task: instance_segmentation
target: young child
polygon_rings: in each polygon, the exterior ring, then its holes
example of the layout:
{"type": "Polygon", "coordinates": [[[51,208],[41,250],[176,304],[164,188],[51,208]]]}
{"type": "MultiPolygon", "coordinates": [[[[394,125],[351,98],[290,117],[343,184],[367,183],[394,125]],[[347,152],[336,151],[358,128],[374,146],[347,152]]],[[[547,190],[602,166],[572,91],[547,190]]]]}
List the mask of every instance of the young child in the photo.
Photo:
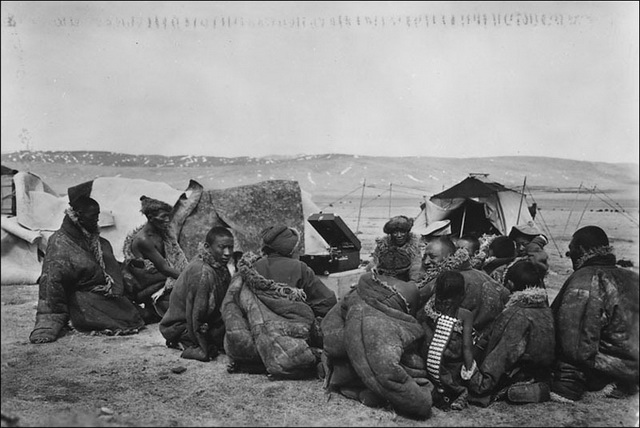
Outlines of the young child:
{"type": "Polygon", "coordinates": [[[234,253],[234,239],[231,231],[223,227],[214,227],[209,230],[196,258],[186,266],[178,278],[170,295],[169,308],[161,320],[159,328],[169,347],[184,349],[180,357],[206,362],[216,357],[222,348],[225,330],[220,308],[230,283],[231,277],[227,266],[234,253]]]}
{"type": "Polygon", "coordinates": [[[436,277],[435,292],[418,316],[427,333],[422,354],[426,357],[428,377],[434,384],[434,405],[444,410],[460,410],[467,407],[468,392],[462,375],[468,378],[475,369],[476,364],[473,358],[473,315],[469,310],[459,307],[465,296],[465,285],[464,278],[459,272],[451,271],[444,271],[436,277]]]}

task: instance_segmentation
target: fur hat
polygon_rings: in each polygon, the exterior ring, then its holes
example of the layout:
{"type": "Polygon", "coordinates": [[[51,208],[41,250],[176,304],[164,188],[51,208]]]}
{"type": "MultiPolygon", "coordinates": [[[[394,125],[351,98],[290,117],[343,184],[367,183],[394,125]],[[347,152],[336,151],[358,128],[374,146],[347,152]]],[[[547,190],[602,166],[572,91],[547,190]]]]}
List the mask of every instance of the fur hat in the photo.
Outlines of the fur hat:
{"type": "Polygon", "coordinates": [[[264,246],[284,256],[290,256],[298,246],[300,238],[299,233],[293,228],[281,224],[277,225],[271,226],[263,230],[260,234],[262,238],[264,246]]]}
{"type": "Polygon", "coordinates": [[[402,215],[396,216],[387,221],[383,228],[383,233],[390,234],[396,231],[400,231],[409,232],[413,225],[413,219],[407,217],[402,215]]]}
{"type": "Polygon", "coordinates": [[[144,195],[140,197],[141,205],[141,212],[146,216],[153,215],[161,211],[172,212],[173,209],[172,206],[162,201],[148,197],[144,195]]]}
{"type": "Polygon", "coordinates": [[[512,238],[520,235],[524,235],[530,238],[542,235],[544,236],[540,230],[535,224],[534,222],[530,221],[526,223],[514,226],[513,226],[508,236],[512,238]]]}

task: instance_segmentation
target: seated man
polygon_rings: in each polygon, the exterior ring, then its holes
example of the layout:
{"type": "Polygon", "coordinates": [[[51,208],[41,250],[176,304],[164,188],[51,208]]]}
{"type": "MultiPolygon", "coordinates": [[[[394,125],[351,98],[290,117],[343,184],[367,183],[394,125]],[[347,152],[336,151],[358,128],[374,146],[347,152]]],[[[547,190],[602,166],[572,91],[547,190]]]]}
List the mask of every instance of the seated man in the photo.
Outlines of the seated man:
{"type": "Polygon", "coordinates": [[[98,331],[107,334],[134,334],[145,325],[133,303],[123,296],[124,288],[122,274],[110,244],[107,240],[99,236],[98,220],[100,209],[98,202],[86,196],[71,198],[70,206],[67,210],[61,227],[49,239],[39,281],[39,299],[37,309],[35,326],[30,335],[30,342],[35,343],[45,343],[57,340],[70,319],[74,328],[81,331],[98,331]]]}
{"type": "Polygon", "coordinates": [[[123,271],[129,294],[135,303],[143,305],[143,316],[146,323],[158,322],[166,311],[169,304],[170,293],[174,283],[180,273],[187,265],[187,259],[177,241],[176,234],[171,224],[172,208],[169,204],[146,196],[141,196],[141,211],[147,218],[147,222],[129,233],[125,240],[123,251],[125,258],[123,271]]]}
{"type": "Polygon", "coordinates": [[[505,395],[508,400],[515,402],[539,402],[549,400],[549,395],[552,367],[555,357],[555,349],[554,322],[543,281],[544,273],[541,267],[527,258],[514,263],[506,274],[505,280],[512,292],[504,310],[496,319],[491,330],[485,352],[477,360],[479,364],[478,369],[469,379],[470,402],[485,407],[495,400],[505,395]]]}
{"type": "Polygon", "coordinates": [[[408,255],[412,262],[411,267],[405,274],[404,281],[418,281],[421,277],[421,273],[422,266],[421,259],[420,240],[418,236],[411,232],[413,224],[413,219],[401,215],[392,218],[383,226],[383,231],[386,235],[382,237],[376,238],[376,244],[373,254],[373,267],[379,263],[380,254],[384,253],[389,248],[395,248],[408,255]]]}
{"type": "Polygon", "coordinates": [[[585,391],[604,391],[605,396],[620,397],[637,393],[639,376],[639,275],[634,271],[616,266],[616,259],[606,233],[598,226],[585,226],[573,234],[567,255],[571,258],[574,273],[566,280],[551,306],[555,320],[557,361],[552,388],[552,398],[556,401],[573,401],[581,399],[585,391]]]}
{"type": "Polygon", "coordinates": [[[417,419],[428,418],[431,414],[431,394],[433,386],[428,380],[425,363],[419,353],[419,347],[425,332],[414,317],[419,303],[418,291],[415,283],[401,280],[412,265],[410,257],[396,248],[390,247],[381,253],[377,265],[372,270],[361,275],[357,284],[344,298],[340,305],[334,306],[321,323],[324,336],[325,386],[329,392],[336,391],[349,398],[357,400],[370,407],[377,407],[389,404],[399,413],[417,419]]]}
{"type": "Polygon", "coordinates": [[[537,263],[544,268],[545,272],[549,270],[548,255],[544,250],[544,248],[548,242],[548,240],[532,222],[516,226],[513,226],[508,236],[516,243],[518,257],[529,256],[533,262],[537,263]]]}
{"type": "Polygon", "coordinates": [[[222,312],[226,329],[224,348],[230,359],[228,371],[260,371],[261,364],[272,378],[299,378],[315,376],[320,360],[322,341],[320,322],[337,301],[335,294],[314,273],[306,264],[297,259],[300,235],[295,229],[282,225],[276,225],[262,231],[264,257],[246,252],[239,264],[239,275],[234,276],[223,304],[222,312]]]}
{"type": "Polygon", "coordinates": [[[449,237],[445,236],[440,236],[431,239],[426,246],[424,263],[426,276],[418,285],[420,294],[421,310],[435,292],[435,280],[439,274],[447,270],[453,270],[461,273],[465,281],[465,297],[460,306],[471,311],[473,315],[473,326],[478,336],[476,340],[476,347],[482,348],[485,337],[485,333],[493,321],[502,311],[510,295],[509,291],[484,272],[471,267],[469,255],[465,249],[457,249],[449,237]]]}
{"type": "Polygon", "coordinates": [[[189,263],[176,282],[170,295],[170,304],[160,323],[159,328],[169,347],[183,347],[182,358],[193,359],[206,362],[216,357],[223,346],[223,339],[225,331],[220,308],[229,286],[231,278],[227,265],[234,254],[234,239],[232,233],[224,227],[215,227],[210,229],[196,259],[189,263]]]}

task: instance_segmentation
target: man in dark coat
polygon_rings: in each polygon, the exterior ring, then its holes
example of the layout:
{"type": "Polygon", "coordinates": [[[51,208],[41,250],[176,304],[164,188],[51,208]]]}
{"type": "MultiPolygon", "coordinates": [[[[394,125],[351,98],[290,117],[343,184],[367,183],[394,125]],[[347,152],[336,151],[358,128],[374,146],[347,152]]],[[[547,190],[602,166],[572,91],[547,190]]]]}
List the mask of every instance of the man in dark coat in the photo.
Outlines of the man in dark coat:
{"type": "Polygon", "coordinates": [[[70,194],[70,206],[67,210],[61,228],[50,237],[43,262],[42,273],[39,279],[39,296],[35,326],[30,335],[30,342],[35,343],[43,343],[52,342],[58,339],[69,320],[74,328],[81,331],[98,331],[108,334],[134,334],[145,324],[133,303],[123,296],[124,290],[123,279],[120,267],[114,256],[111,244],[105,239],[99,236],[98,220],[100,209],[98,202],[87,196],[74,197],[70,194]]]}
{"type": "Polygon", "coordinates": [[[559,401],[578,401],[586,391],[604,390],[606,395],[618,397],[637,393],[639,376],[639,277],[636,272],[616,266],[616,259],[606,233],[598,226],[586,226],[576,231],[573,235],[567,255],[571,258],[574,272],[566,281],[551,306],[555,320],[557,361],[552,388],[552,399],[559,401]]]}
{"type": "Polygon", "coordinates": [[[284,225],[275,225],[262,231],[263,245],[262,252],[267,255],[256,261],[253,267],[257,273],[269,280],[285,284],[290,287],[303,290],[306,296],[306,302],[312,309],[316,317],[322,318],[338,302],[335,293],[326,286],[305,263],[298,259],[298,248],[300,240],[299,231],[284,225]]]}
{"type": "Polygon", "coordinates": [[[528,402],[539,402],[548,400],[555,345],[554,322],[543,281],[544,275],[543,269],[527,258],[515,263],[508,271],[505,279],[512,292],[504,310],[496,319],[491,330],[485,353],[478,358],[478,371],[474,373],[469,382],[470,402],[485,407],[504,393],[511,401],[528,402]]]}
{"type": "Polygon", "coordinates": [[[349,398],[357,400],[370,407],[377,407],[390,404],[396,412],[413,418],[424,419],[430,417],[432,401],[431,394],[433,386],[428,379],[424,360],[419,354],[419,347],[425,332],[415,318],[419,300],[418,291],[415,282],[402,280],[411,267],[411,257],[396,248],[386,248],[380,255],[377,265],[370,271],[361,275],[357,284],[344,298],[340,305],[336,305],[323,320],[322,328],[325,335],[324,344],[326,372],[325,387],[329,392],[336,391],[349,398]]]}
{"type": "Polygon", "coordinates": [[[177,280],[170,295],[170,304],[159,325],[160,332],[167,341],[167,346],[183,348],[182,358],[193,359],[206,362],[216,357],[223,346],[225,328],[220,308],[229,286],[231,278],[227,265],[234,253],[234,235],[225,227],[214,227],[209,230],[195,260],[188,264],[177,280]]]}

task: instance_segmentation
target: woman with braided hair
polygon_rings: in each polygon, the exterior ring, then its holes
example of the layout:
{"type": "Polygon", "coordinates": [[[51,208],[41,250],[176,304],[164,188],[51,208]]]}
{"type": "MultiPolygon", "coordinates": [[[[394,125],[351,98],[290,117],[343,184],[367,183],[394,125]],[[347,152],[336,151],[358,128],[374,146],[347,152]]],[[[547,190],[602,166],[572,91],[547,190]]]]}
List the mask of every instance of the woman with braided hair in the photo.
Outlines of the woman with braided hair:
{"type": "Polygon", "coordinates": [[[411,232],[414,222],[412,218],[402,215],[393,217],[386,222],[383,228],[385,236],[376,238],[376,246],[372,255],[373,261],[372,267],[379,264],[381,255],[389,250],[396,250],[404,253],[411,259],[411,265],[409,270],[405,273],[401,279],[416,282],[420,280],[423,274],[422,267],[422,257],[420,245],[420,238],[415,234],[411,232]]]}
{"type": "Polygon", "coordinates": [[[473,316],[470,310],[463,308],[461,304],[465,297],[465,279],[459,272],[448,270],[438,275],[435,281],[435,293],[420,312],[418,319],[425,329],[426,335],[422,354],[426,361],[428,376],[435,386],[433,393],[434,405],[444,410],[460,410],[467,407],[468,391],[462,376],[467,372],[474,372],[476,363],[473,358],[473,316]]]}

